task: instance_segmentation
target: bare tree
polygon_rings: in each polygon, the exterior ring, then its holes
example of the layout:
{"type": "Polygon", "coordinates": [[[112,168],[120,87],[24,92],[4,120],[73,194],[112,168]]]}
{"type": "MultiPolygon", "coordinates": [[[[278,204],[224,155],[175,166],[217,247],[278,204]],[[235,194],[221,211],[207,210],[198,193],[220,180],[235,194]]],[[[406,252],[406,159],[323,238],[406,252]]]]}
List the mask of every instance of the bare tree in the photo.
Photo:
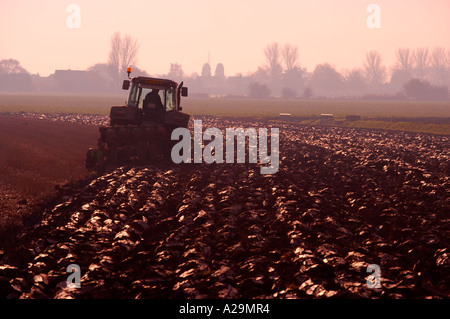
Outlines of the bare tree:
{"type": "Polygon", "coordinates": [[[118,80],[119,69],[121,68],[121,56],[120,58],[121,50],[121,39],[120,32],[115,32],[111,38],[110,46],[110,50],[108,58],[108,67],[110,71],[112,77],[114,81],[118,80]]]}
{"type": "Polygon", "coordinates": [[[0,61],[0,75],[1,73],[8,74],[14,74],[29,73],[21,66],[19,61],[14,59],[4,59],[0,61]]]}
{"type": "Polygon", "coordinates": [[[382,58],[379,52],[374,50],[366,53],[366,59],[364,65],[365,70],[367,79],[369,84],[374,85],[379,85],[385,82],[386,76],[387,76],[386,69],[382,64],[382,58]]]}
{"type": "Polygon", "coordinates": [[[136,64],[137,60],[137,55],[139,47],[138,40],[132,37],[128,34],[127,34],[122,38],[121,51],[121,56],[122,70],[127,70],[125,69],[129,66],[133,66],[136,64]]]}
{"type": "Polygon", "coordinates": [[[442,47],[435,47],[431,52],[430,58],[430,62],[432,74],[432,80],[433,84],[440,85],[445,85],[446,76],[447,68],[447,59],[445,49],[442,47]]]}
{"type": "Polygon", "coordinates": [[[290,44],[285,44],[281,51],[282,58],[288,72],[298,68],[298,47],[290,44]]]}
{"type": "Polygon", "coordinates": [[[424,79],[426,76],[427,69],[429,65],[429,53],[428,48],[424,47],[420,47],[415,50],[414,55],[414,59],[415,67],[414,71],[416,76],[420,79],[424,79]]]}
{"type": "Polygon", "coordinates": [[[125,35],[122,39],[120,32],[115,32],[111,38],[111,46],[108,58],[108,66],[112,77],[115,82],[119,81],[121,77],[121,74],[125,74],[127,67],[135,66],[137,60],[137,54],[139,47],[137,39],[133,38],[129,35],[125,35]]]}
{"type": "Polygon", "coordinates": [[[277,42],[274,42],[274,43],[267,45],[265,49],[264,50],[265,57],[267,62],[270,74],[273,81],[278,80],[281,75],[282,71],[282,69],[280,61],[280,50],[279,46],[277,42]]]}
{"type": "Polygon", "coordinates": [[[178,79],[178,80],[182,78],[184,74],[183,70],[181,65],[177,63],[171,63],[169,72],[167,76],[172,79],[178,79]]]}
{"type": "Polygon", "coordinates": [[[397,61],[397,68],[404,71],[411,71],[413,67],[413,56],[410,49],[408,48],[399,48],[396,53],[397,61]]]}

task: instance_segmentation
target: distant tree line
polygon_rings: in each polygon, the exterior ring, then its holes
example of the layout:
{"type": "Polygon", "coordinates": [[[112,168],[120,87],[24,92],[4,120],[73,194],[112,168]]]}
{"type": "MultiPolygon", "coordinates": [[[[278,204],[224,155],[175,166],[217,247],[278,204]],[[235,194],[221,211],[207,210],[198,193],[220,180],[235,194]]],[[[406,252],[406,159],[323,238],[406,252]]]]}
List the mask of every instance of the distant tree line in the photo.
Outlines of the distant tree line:
{"type": "Polygon", "coordinates": [[[420,99],[448,99],[448,92],[450,84],[450,50],[446,52],[444,48],[438,46],[432,50],[422,47],[413,50],[406,48],[399,48],[396,52],[396,64],[389,69],[384,65],[381,54],[374,50],[367,53],[361,67],[339,72],[335,67],[328,63],[318,64],[311,73],[300,66],[297,47],[287,44],[281,48],[277,42],[267,45],[264,50],[265,62],[251,75],[253,82],[249,87],[249,96],[260,97],[269,94],[280,96],[286,98],[299,97],[308,98],[313,96],[320,97],[362,97],[387,96],[420,99]]]}
{"type": "MultiPolygon", "coordinates": [[[[194,95],[201,96],[219,95],[224,96],[247,96],[255,98],[281,97],[286,98],[378,98],[449,99],[450,75],[450,52],[441,47],[432,48],[422,47],[414,49],[398,48],[396,52],[396,63],[388,68],[383,62],[381,54],[375,50],[367,52],[360,67],[339,71],[332,65],[328,63],[317,64],[311,72],[301,66],[299,48],[289,43],[282,45],[274,41],[264,48],[264,60],[257,70],[246,75],[225,76],[225,66],[219,62],[214,70],[209,63],[204,63],[199,74],[186,75],[180,63],[171,63],[167,74],[151,74],[157,77],[165,77],[179,81],[184,81],[194,95]]],[[[37,75],[30,75],[17,60],[10,59],[0,60],[0,91],[60,90],[71,89],[107,92],[119,92],[128,67],[132,67],[134,75],[151,76],[137,66],[138,40],[127,34],[122,36],[118,31],[111,36],[110,49],[106,63],[98,63],[83,71],[62,70],[47,78],[42,78],[37,75]],[[84,86],[78,82],[89,83],[84,86]]]]}

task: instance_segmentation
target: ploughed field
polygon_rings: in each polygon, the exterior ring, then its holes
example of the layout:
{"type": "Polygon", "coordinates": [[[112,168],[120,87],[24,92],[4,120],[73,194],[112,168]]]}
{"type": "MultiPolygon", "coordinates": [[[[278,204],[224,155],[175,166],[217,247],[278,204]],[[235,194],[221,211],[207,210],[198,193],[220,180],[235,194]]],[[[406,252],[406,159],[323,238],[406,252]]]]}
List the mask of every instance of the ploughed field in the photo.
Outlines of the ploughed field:
{"type": "Polygon", "coordinates": [[[278,127],[280,134],[280,156],[278,173],[262,176],[259,164],[176,164],[160,163],[144,167],[120,168],[82,185],[65,187],[58,202],[43,208],[35,225],[27,228],[0,255],[0,298],[371,298],[448,298],[450,291],[450,223],[449,138],[445,136],[327,127],[315,127],[199,116],[203,121],[203,128],[255,127],[278,127]],[[81,288],[66,287],[67,267],[72,264],[80,265],[81,288]],[[367,267],[372,264],[380,266],[381,288],[369,288],[367,267]]]}
{"type": "Polygon", "coordinates": [[[81,115],[65,115],[57,116],[20,113],[21,114],[0,115],[0,243],[6,237],[11,237],[10,230],[22,226],[22,217],[28,214],[29,207],[41,201],[44,196],[53,195],[56,185],[70,181],[80,179],[88,174],[84,162],[87,148],[96,144],[98,137],[98,128],[91,124],[97,124],[98,117],[81,115]],[[41,120],[44,118],[50,118],[55,121],[41,120]]]}

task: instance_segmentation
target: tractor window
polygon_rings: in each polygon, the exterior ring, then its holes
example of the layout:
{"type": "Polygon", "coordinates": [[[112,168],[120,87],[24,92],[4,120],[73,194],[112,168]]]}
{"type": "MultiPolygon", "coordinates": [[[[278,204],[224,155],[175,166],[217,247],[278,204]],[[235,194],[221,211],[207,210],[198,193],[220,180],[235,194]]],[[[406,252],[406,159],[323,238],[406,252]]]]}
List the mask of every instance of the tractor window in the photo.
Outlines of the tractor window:
{"type": "Polygon", "coordinates": [[[166,111],[168,111],[175,110],[176,108],[175,89],[173,88],[168,88],[166,92],[166,104],[165,102],[166,107],[166,111]]]}
{"type": "Polygon", "coordinates": [[[139,108],[144,108],[144,104],[146,104],[145,107],[151,108],[155,108],[156,106],[156,100],[155,102],[156,96],[160,96],[159,97],[159,101],[160,100],[164,109],[165,101],[165,91],[163,90],[158,90],[158,91],[157,95],[154,95],[155,92],[151,92],[155,89],[149,88],[142,88],[142,90],[139,99],[139,108]],[[147,102],[150,101],[150,103],[147,102]]]}
{"type": "Polygon", "coordinates": [[[139,90],[137,85],[132,85],[132,87],[129,96],[128,105],[131,107],[137,107],[138,105],[137,101],[138,97],[138,94],[139,90]]]}

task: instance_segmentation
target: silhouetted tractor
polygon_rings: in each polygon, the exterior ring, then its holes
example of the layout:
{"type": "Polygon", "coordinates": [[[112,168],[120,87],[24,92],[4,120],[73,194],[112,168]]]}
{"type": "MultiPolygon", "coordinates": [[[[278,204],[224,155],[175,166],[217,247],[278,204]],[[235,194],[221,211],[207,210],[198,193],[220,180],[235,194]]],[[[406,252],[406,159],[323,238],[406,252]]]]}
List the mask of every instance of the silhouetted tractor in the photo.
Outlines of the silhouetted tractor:
{"type": "MultiPolygon", "coordinates": [[[[123,165],[135,164],[142,165],[157,160],[169,160],[172,146],[171,134],[174,129],[180,127],[187,128],[190,116],[181,112],[182,109],[180,105],[181,97],[188,96],[188,90],[183,85],[183,81],[179,84],[172,80],[147,77],[133,77],[128,80],[124,80],[122,89],[129,90],[128,99],[125,106],[111,106],[110,117],[110,126],[103,126],[99,128],[100,136],[97,149],[88,149],[86,157],[86,168],[91,171],[96,171],[100,174],[123,165]]],[[[132,70],[128,68],[128,78],[132,70]]]]}

